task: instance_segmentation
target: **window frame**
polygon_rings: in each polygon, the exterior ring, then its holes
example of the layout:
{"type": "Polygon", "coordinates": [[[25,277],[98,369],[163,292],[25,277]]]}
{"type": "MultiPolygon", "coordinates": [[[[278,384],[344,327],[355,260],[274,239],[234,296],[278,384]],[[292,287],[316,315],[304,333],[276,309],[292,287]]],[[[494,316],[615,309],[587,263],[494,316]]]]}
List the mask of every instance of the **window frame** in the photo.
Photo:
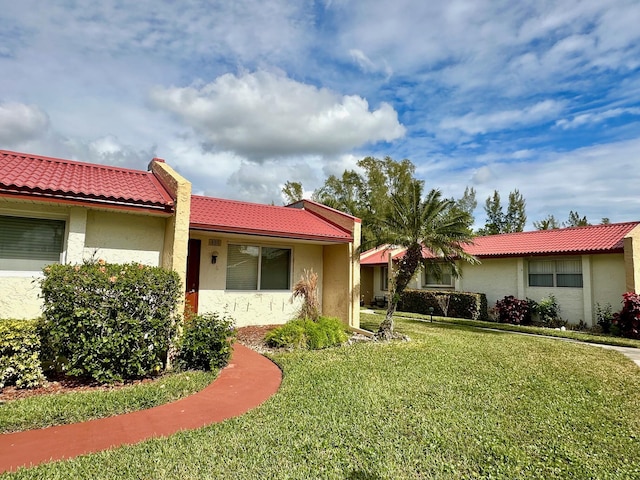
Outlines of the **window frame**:
{"type": "Polygon", "coordinates": [[[380,290],[385,292],[389,290],[389,278],[388,265],[383,265],[380,269],[380,290]]]}
{"type": "Polygon", "coordinates": [[[584,280],[582,266],[582,257],[576,258],[565,257],[563,258],[533,258],[528,260],[527,265],[527,282],[528,288],[584,288],[584,280]],[[541,264],[544,262],[549,264],[553,267],[549,272],[531,273],[531,263],[537,263],[541,264]],[[532,275],[551,277],[551,285],[532,285],[532,275]],[[564,269],[558,266],[564,262],[566,266],[570,262],[575,262],[576,265],[579,265],[578,271],[569,272],[561,271],[564,269]],[[575,280],[579,274],[579,285],[566,285],[564,281],[558,282],[558,278],[573,276],[575,280]]]}
{"type": "Polygon", "coordinates": [[[243,242],[236,242],[228,241],[226,250],[227,256],[227,261],[225,279],[225,291],[232,292],[291,292],[293,287],[292,285],[293,281],[294,248],[292,246],[243,242]],[[231,246],[242,247],[253,247],[258,249],[257,263],[256,268],[256,289],[236,288],[229,288],[229,250],[231,246]],[[275,289],[271,288],[265,289],[261,288],[262,278],[262,271],[263,249],[277,249],[289,251],[288,268],[288,284],[287,288],[275,289]]]}
{"type": "Polygon", "coordinates": [[[453,288],[455,285],[455,279],[453,273],[453,266],[445,262],[436,262],[445,268],[448,268],[448,272],[443,272],[443,278],[447,275],[449,276],[449,283],[442,283],[442,281],[439,283],[428,283],[428,265],[423,266],[422,271],[421,279],[423,288],[453,288]]]}
{"type": "MultiPolygon", "coordinates": [[[[13,217],[34,220],[55,221],[62,222],[64,226],[60,248],[59,257],[58,261],[51,261],[47,264],[63,264],[66,262],[68,237],[69,233],[69,217],[65,214],[48,213],[16,210],[0,210],[0,216],[5,217],[13,217]]],[[[35,270],[31,269],[12,270],[4,269],[0,265],[0,274],[5,277],[43,277],[42,269],[35,270]]]]}

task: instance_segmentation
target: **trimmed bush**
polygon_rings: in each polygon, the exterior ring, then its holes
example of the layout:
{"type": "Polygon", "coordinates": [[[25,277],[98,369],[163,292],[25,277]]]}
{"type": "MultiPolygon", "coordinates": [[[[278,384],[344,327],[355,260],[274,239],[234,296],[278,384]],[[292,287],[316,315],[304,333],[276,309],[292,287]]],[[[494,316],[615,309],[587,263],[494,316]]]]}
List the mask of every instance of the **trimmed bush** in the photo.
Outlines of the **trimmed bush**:
{"type": "Polygon", "coordinates": [[[36,321],[30,320],[0,320],[0,390],[6,386],[13,385],[19,388],[31,388],[39,386],[44,379],[40,361],[40,338],[37,331],[36,321]]]}
{"type": "Polygon", "coordinates": [[[42,325],[43,349],[51,366],[71,376],[85,376],[102,383],[107,383],[143,377],[155,374],[165,368],[168,352],[175,337],[177,303],[182,294],[181,282],[176,272],[138,264],[108,264],[102,260],[78,265],[53,265],[45,268],[41,286],[44,303],[44,320],[42,325]]]}
{"type": "Polygon", "coordinates": [[[209,313],[201,315],[193,315],[185,319],[183,333],[180,343],[178,355],[176,359],[177,365],[182,369],[202,370],[207,371],[221,368],[227,365],[232,352],[232,345],[235,338],[234,321],[225,315],[221,315],[217,313],[209,313]]]}
{"type": "Polygon", "coordinates": [[[614,315],[613,324],[618,327],[621,335],[628,338],[640,339],[640,295],[632,292],[623,293],[623,307],[621,311],[614,315]]]}
{"type": "Polygon", "coordinates": [[[320,317],[317,322],[305,319],[299,319],[293,320],[280,327],[274,329],[266,334],[265,339],[269,346],[279,348],[297,348],[320,349],[339,345],[345,342],[348,338],[345,326],[339,319],[330,317],[320,317]]]}
{"type": "Polygon", "coordinates": [[[487,299],[485,294],[479,293],[423,290],[405,290],[401,296],[398,308],[400,311],[424,314],[430,314],[429,307],[433,308],[433,314],[439,316],[447,316],[452,317],[486,321],[488,318],[487,299]]]}

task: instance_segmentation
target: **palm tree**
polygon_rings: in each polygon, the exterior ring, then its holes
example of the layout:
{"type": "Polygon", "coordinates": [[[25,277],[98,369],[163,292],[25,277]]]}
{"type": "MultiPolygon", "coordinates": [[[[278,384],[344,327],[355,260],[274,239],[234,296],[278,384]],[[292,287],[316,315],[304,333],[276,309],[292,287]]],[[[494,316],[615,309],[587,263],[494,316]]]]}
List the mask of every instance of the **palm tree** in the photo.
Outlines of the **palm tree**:
{"type": "Polygon", "coordinates": [[[391,207],[389,213],[380,223],[380,231],[378,237],[378,245],[387,244],[406,248],[405,252],[391,273],[389,289],[390,295],[386,316],[379,328],[377,336],[382,339],[388,340],[394,337],[394,323],[393,319],[400,297],[423,260],[423,248],[430,250],[434,255],[451,265],[453,274],[459,275],[459,268],[456,261],[461,259],[473,263],[478,263],[477,259],[464,251],[464,244],[472,241],[473,236],[469,227],[473,219],[468,213],[456,208],[454,200],[442,198],[440,190],[433,189],[422,199],[423,185],[421,181],[413,180],[404,192],[397,192],[391,195],[391,207]]]}

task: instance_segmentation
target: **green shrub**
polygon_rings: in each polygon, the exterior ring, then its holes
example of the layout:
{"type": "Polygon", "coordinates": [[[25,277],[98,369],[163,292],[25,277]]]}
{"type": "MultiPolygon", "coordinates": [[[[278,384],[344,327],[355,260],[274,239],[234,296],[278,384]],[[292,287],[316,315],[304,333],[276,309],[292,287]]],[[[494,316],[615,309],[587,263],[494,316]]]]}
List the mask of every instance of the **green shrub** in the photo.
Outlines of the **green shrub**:
{"type": "Polygon", "coordinates": [[[201,370],[208,371],[224,367],[228,362],[232,352],[232,343],[235,338],[234,321],[225,315],[221,316],[217,313],[209,313],[201,315],[193,315],[185,319],[183,332],[176,361],[178,366],[183,369],[201,370]]]}
{"type": "Polygon", "coordinates": [[[538,316],[540,322],[542,326],[552,328],[558,328],[566,325],[568,323],[560,317],[560,308],[555,297],[551,295],[538,302],[535,308],[535,312],[538,316]]]}
{"type": "Polygon", "coordinates": [[[329,317],[320,317],[317,322],[305,319],[299,319],[293,320],[280,327],[274,329],[266,334],[265,339],[268,345],[272,347],[283,348],[299,348],[320,349],[343,344],[348,338],[345,327],[340,319],[329,317]]]}
{"type": "Polygon", "coordinates": [[[144,377],[158,372],[166,366],[167,354],[175,336],[177,303],[182,294],[181,282],[176,272],[138,264],[107,264],[103,261],[85,263],[81,265],[53,265],[45,268],[41,286],[44,303],[44,317],[41,329],[45,344],[43,349],[51,366],[72,376],[85,376],[104,383],[144,377]]]}
{"type": "Polygon", "coordinates": [[[14,385],[19,388],[30,388],[39,386],[44,379],[40,361],[40,339],[36,326],[36,321],[30,320],[0,320],[0,390],[8,385],[14,385]]]}
{"type": "Polygon", "coordinates": [[[408,289],[403,292],[401,296],[398,308],[400,311],[424,314],[431,314],[429,308],[433,308],[433,314],[439,316],[445,316],[487,321],[488,319],[488,312],[486,295],[481,293],[454,292],[446,291],[418,290],[412,290],[408,289]],[[442,305],[446,305],[446,313],[442,305]]]}
{"type": "Polygon", "coordinates": [[[607,303],[606,305],[602,306],[598,303],[596,303],[596,308],[595,314],[597,323],[601,328],[603,333],[607,334],[611,333],[614,316],[611,305],[607,303]]]}

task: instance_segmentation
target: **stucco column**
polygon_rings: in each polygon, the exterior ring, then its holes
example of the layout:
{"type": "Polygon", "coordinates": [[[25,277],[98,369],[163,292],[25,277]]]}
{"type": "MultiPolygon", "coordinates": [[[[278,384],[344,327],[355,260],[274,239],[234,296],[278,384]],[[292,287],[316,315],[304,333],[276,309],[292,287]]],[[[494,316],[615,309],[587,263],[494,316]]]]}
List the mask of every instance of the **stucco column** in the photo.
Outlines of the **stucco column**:
{"type": "Polygon", "coordinates": [[[640,226],[637,226],[630,231],[624,239],[624,255],[626,287],[626,292],[631,292],[638,293],[640,289],[640,226]]]}
{"type": "Polygon", "coordinates": [[[583,294],[584,322],[591,326],[594,326],[593,305],[594,304],[593,299],[592,276],[591,271],[591,256],[587,255],[582,255],[582,267],[583,289],[583,294]]]}
{"type": "Polygon", "coordinates": [[[68,231],[66,250],[65,263],[70,264],[79,264],[83,262],[86,233],[87,217],[88,209],[82,208],[71,208],[69,216],[68,231]]]}
{"type": "Polygon", "coordinates": [[[161,261],[162,267],[176,271],[180,277],[183,287],[186,283],[187,256],[188,248],[190,217],[191,183],[181,176],[161,159],[155,159],[150,163],[149,168],[171,195],[175,203],[174,215],[167,219],[166,223],[164,244],[161,261]]]}
{"type": "Polygon", "coordinates": [[[517,282],[517,298],[522,299],[526,298],[526,289],[525,285],[527,285],[525,270],[525,262],[524,258],[518,258],[516,267],[517,271],[517,276],[516,274],[517,282]]]}

